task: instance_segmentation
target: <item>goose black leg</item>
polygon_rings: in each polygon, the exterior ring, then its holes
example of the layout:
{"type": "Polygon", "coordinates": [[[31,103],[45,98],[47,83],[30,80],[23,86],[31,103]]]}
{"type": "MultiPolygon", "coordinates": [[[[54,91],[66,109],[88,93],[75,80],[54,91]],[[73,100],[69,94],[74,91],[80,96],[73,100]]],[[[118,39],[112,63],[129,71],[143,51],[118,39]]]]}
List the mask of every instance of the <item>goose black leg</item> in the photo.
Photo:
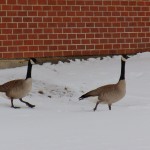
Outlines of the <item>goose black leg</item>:
{"type": "Polygon", "coordinates": [[[108,104],[109,110],[111,110],[111,104],[108,104]]]}
{"type": "Polygon", "coordinates": [[[11,99],[11,107],[16,109],[19,108],[21,107],[18,107],[14,106],[13,101],[13,99],[11,99]]]}
{"type": "Polygon", "coordinates": [[[98,101],[96,104],[95,109],[94,107],[93,111],[96,111],[97,107],[100,102],[98,101]]]}
{"type": "Polygon", "coordinates": [[[27,105],[28,107],[33,108],[36,106],[29,103],[22,100],[22,98],[19,99],[19,100],[27,105]]]}

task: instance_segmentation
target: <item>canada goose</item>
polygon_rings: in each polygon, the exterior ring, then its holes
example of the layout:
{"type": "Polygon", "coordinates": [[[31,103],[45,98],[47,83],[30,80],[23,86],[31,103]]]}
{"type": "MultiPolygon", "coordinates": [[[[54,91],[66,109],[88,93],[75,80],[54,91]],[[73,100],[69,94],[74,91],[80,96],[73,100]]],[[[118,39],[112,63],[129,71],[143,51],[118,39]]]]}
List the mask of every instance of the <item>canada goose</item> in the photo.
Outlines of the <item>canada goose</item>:
{"type": "Polygon", "coordinates": [[[10,97],[11,103],[11,107],[14,108],[21,108],[19,107],[15,107],[13,103],[14,98],[15,99],[19,99],[22,102],[26,104],[27,106],[31,108],[35,107],[36,106],[22,100],[22,98],[26,96],[31,90],[32,86],[32,79],[31,77],[32,65],[38,62],[37,61],[35,58],[30,58],[28,62],[28,66],[27,70],[26,79],[20,79],[14,80],[7,82],[2,85],[0,85],[0,92],[4,92],[9,99],[10,97]]]}
{"type": "Polygon", "coordinates": [[[120,78],[118,82],[119,83],[113,84],[105,85],[91,91],[90,91],[87,93],[83,95],[78,99],[81,100],[85,98],[94,96],[98,96],[98,99],[96,105],[93,110],[95,111],[96,110],[99,103],[109,104],[108,105],[110,111],[111,109],[111,105],[116,102],[120,100],[124,97],[126,93],[126,89],[125,74],[125,63],[126,61],[129,57],[126,55],[122,55],[121,60],[121,71],[120,78]]]}

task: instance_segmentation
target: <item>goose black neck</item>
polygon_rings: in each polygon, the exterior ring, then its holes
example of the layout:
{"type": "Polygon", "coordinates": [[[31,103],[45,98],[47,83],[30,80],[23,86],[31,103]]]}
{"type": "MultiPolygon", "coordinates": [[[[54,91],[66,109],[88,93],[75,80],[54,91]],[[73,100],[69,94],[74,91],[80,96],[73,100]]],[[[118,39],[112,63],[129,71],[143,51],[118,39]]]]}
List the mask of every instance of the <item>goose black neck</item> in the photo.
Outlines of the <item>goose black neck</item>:
{"type": "Polygon", "coordinates": [[[121,60],[121,73],[119,81],[121,80],[125,80],[125,61],[121,60]]]}
{"type": "Polygon", "coordinates": [[[27,72],[26,79],[31,78],[32,65],[29,60],[28,65],[27,72]]]}

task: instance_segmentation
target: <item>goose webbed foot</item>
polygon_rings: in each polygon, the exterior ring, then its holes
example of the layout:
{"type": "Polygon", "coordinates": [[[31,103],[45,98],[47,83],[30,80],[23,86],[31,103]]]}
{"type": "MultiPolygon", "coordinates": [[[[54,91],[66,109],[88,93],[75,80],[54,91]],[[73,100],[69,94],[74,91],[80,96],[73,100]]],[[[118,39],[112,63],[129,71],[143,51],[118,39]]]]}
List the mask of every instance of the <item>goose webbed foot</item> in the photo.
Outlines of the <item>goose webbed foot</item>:
{"type": "Polygon", "coordinates": [[[26,102],[21,99],[19,100],[24,103],[25,103],[28,107],[33,108],[36,106],[31,104],[27,102],[26,102]]]}
{"type": "Polygon", "coordinates": [[[21,107],[12,106],[11,107],[15,109],[19,109],[21,107]]]}
{"type": "Polygon", "coordinates": [[[11,107],[15,109],[21,108],[19,107],[14,106],[13,101],[13,99],[11,99],[11,107]]]}

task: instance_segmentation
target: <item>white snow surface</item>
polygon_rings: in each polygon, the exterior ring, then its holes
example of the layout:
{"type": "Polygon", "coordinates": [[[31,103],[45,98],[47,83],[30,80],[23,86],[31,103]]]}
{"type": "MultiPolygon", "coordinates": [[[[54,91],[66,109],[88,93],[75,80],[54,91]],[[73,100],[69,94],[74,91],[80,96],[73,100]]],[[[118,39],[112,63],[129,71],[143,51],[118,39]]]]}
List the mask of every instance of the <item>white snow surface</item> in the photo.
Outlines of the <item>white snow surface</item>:
{"type": "MultiPolygon", "coordinates": [[[[125,97],[118,102],[112,105],[112,110],[109,111],[108,106],[103,104],[99,104],[97,111],[93,112],[96,98],[88,98],[82,101],[77,100],[81,95],[100,86],[113,83],[117,83],[120,75],[121,65],[120,60],[121,56],[116,56],[112,58],[107,57],[102,60],[99,58],[91,58],[87,60],[77,60],[64,63],[60,62],[57,64],[46,63],[42,65],[34,65],[32,71],[33,85],[32,92],[23,99],[37,106],[33,109],[29,108],[18,100],[13,101],[15,106],[20,106],[20,109],[14,109],[10,107],[10,100],[2,93],[0,93],[1,98],[0,103],[0,146],[1,150],[81,150],[150,150],[150,53],[141,53],[129,58],[126,63],[126,74],[127,92],[125,97]],[[41,95],[38,91],[43,92],[41,95]]],[[[0,84],[10,80],[22,78],[26,77],[26,66],[16,68],[0,70],[0,84]]]]}

